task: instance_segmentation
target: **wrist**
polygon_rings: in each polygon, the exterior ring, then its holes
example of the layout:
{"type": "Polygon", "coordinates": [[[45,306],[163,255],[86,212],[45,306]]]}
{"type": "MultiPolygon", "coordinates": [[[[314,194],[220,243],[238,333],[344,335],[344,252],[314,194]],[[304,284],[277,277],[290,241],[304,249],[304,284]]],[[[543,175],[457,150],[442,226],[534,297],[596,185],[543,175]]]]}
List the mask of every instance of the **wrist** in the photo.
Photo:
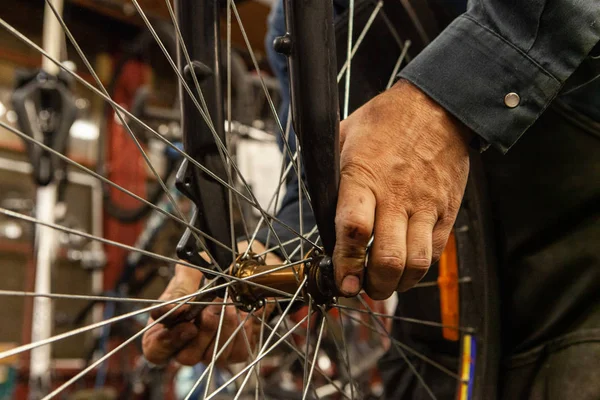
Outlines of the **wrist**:
{"type": "Polygon", "coordinates": [[[438,118],[442,120],[442,124],[446,127],[446,130],[455,134],[466,147],[473,147],[473,143],[477,141],[478,137],[475,132],[468,127],[418,87],[406,79],[401,79],[389,90],[398,90],[402,92],[401,96],[406,96],[416,103],[423,112],[438,115],[438,118]]]}

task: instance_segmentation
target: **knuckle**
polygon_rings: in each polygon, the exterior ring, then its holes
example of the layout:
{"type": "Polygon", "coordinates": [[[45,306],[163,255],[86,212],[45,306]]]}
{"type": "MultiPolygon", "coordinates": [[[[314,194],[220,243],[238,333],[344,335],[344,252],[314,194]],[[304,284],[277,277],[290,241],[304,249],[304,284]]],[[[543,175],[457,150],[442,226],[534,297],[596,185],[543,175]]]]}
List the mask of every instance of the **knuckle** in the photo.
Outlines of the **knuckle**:
{"type": "Polygon", "coordinates": [[[404,257],[392,255],[387,255],[376,257],[373,261],[373,265],[376,270],[377,275],[382,279],[386,279],[393,278],[401,274],[404,269],[405,265],[405,261],[404,257]]]}
{"type": "Polygon", "coordinates": [[[432,205],[426,208],[422,208],[417,211],[411,216],[411,220],[420,224],[420,225],[433,226],[438,220],[439,215],[436,208],[432,205]]]}
{"type": "Polygon", "coordinates": [[[358,242],[369,241],[372,231],[368,218],[357,213],[347,212],[342,212],[336,219],[336,226],[338,226],[341,232],[342,237],[358,242]]]}
{"type": "Polygon", "coordinates": [[[346,180],[356,182],[362,184],[366,184],[380,181],[380,174],[377,173],[377,167],[373,160],[368,158],[362,154],[362,149],[351,149],[349,146],[342,154],[342,162],[340,174],[340,178],[346,180]]]}
{"type": "Polygon", "coordinates": [[[186,296],[190,294],[184,287],[178,286],[177,286],[170,291],[169,296],[171,299],[175,299],[177,298],[186,296]]]}
{"type": "Polygon", "coordinates": [[[431,254],[427,254],[427,250],[420,249],[415,256],[408,259],[406,264],[407,268],[418,269],[425,269],[429,268],[432,262],[431,254]]]}

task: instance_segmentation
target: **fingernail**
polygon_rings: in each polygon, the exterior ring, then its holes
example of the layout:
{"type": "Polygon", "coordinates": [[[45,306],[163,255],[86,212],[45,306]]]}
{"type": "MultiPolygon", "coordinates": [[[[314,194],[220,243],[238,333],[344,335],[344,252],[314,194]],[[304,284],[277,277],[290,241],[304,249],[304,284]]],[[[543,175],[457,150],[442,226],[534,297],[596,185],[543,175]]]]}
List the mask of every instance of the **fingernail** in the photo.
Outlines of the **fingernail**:
{"type": "Polygon", "coordinates": [[[341,291],[343,292],[347,295],[353,295],[357,294],[360,290],[360,282],[359,278],[353,275],[348,275],[342,280],[341,291]]]}

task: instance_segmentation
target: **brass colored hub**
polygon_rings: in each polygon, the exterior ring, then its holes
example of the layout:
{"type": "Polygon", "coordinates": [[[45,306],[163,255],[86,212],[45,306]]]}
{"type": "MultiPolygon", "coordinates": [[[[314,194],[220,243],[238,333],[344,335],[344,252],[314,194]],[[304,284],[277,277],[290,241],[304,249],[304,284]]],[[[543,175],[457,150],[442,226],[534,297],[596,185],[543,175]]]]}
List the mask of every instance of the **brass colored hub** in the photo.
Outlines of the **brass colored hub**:
{"type": "Polygon", "coordinates": [[[240,256],[236,261],[236,266],[234,270],[234,275],[239,278],[245,278],[261,286],[238,282],[232,285],[237,301],[247,306],[256,304],[268,297],[282,297],[282,292],[292,295],[297,291],[301,282],[306,281],[302,294],[305,299],[310,295],[315,303],[320,305],[332,303],[337,292],[333,279],[333,269],[330,258],[322,255],[314,249],[306,255],[307,262],[285,268],[281,265],[265,265],[263,258],[257,258],[250,252],[243,260],[240,256]]]}

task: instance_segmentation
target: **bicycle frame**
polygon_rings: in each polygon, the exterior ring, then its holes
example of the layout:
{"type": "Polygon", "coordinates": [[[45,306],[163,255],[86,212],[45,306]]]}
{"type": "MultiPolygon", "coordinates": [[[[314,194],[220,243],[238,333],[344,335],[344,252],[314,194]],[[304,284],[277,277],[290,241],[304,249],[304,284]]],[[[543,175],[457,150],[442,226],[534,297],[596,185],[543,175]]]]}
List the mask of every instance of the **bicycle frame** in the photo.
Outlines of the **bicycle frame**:
{"type": "MultiPolygon", "coordinates": [[[[223,115],[223,100],[221,96],[221,47],[219,33],[219,4],[213,0],[175,0],[175,9],[179,28],[194,68],[189,68],[185,51],[178,42],[178,62],[179,70],[196,97],[196,102],[187,94],[183,84],[179,82],[179,92],[181,103],[181,126],[185,151],[194,159],[203,165],[221,179],[227,181],[226,167],[221,158],[221,151],[212,133],[213,128],[222,144],[225,143],[223,115]],[[208,120],[212,119],[214,128],[209,127],[195,105],[201,101],[195,88],[196,81],[200,86],[206,107],[205,113],[208,120]]],[[[195,203],[196,207],[191,223],[196,227],[223,243],[230,243],[232,235],[230,225],[222,223],[229,220],[230,211],[228,190],[212,178],[184,160],[177,175],[177,188],[195,203]],[[204,213],[209,207],[212,212],[204,213]]],[[[177,248],[177,254],[181,258],[205,267],[210,266],[199,254],[198,244],[188,227],[177,248]]],[[[204,244],[216,263],[222,267],[229,266],[233,261],[231,252],[225,251],[209,240],[204,244]]]]}
{"type": "MultiPolygon", "coordinates": [[[[281,49],[289,58],[293,123],[303,151],[302,158],[309,194],[326,254],[331,256],[335,242],[335,228],[334,224],[339,178],[339,117],[338,94],[336,79],[336,66],[331,60],[336,60],[333,14],[333,3],[321,0],[298,1],[287,0],[285,6],[286,19],[289,33],[282,40],[290,45],[281,49]]],[[[223,130],[223,100],[220,95],[220,60],[219,9],[218,2],[207,0],[189,1],[179,0],[175,2],[178,24],[184,39],[210,115],[219,138],[225,144],[225,136],[223,130]]],[[[228,194],[223,187],[184,160],[178,175],[178,188],[195,203],[198,211],[193,221],[196,226],[223,243],[230,243],[233,232],[223,222],[229,220],[228,194]],[[202,212],[207,206],[211,207],[210,214],[202,212]]],[[[182,127],[185,151],[218,176],[226,181],[226,166],[220,158],[219,149],[210,128],[199,113],[194,102],[180,82],[180,92],[182,107],[182,127]]],[[[207,266],[197,255],[199,250],[188,228],[178,247],[178,254],[181,258],[207,266]]],[[[207,241],[206,246],[221,268],[232,264],[231,253],[207,241]]],[[[178,55],[179,70],[193,90],[193,82],[183,49],[179,48],[178,55]]]]}
{"type": "Polygon", "coordinates": [[[325,253],[331,257],[335,243],[335,215],[339,182],[339,117],[335,33],[333,15],[333,2],[320,0],[301,1],[286,0],[284,4],[289,43],[288,60],[290,78],[293,125],[302,149],[302,158],[309,194],[325,253]]]}

